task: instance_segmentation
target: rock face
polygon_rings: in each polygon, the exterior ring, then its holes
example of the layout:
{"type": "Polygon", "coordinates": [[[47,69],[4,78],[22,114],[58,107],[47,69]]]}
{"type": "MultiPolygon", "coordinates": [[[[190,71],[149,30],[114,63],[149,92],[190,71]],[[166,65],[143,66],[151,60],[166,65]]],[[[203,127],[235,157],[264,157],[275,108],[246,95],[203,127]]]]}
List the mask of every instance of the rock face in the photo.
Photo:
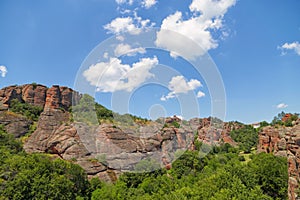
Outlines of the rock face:
{"type": "MultiPolygon", "coordinates": [[[[43,111],[39,118],[35,132],[30,136],[24,145],[24,149],[28,152],[42,152],[49,153],[66,160],[79,164],[87,173],[89,177],[98,177],[106,181],[115,181],[119,174],[125,171],[129,171],[134,170],[138,163],[142,160],[150,159],[156,161],[160,167],[165,167],[169,169],[175,157],[175,153],[188,149],[192,150],[195,149],[193,142],[197,133],[197,140],[207,144],[213,144],[228,143],[235,146],[236,144],[229,135],[231,130],[242,128],[242,124],[231,122],[223,122],[214,118],[192,119],[186,122],[175,116],[160,120],[160,122],[151,122],[144,124],[136,124],[132,126],[116,126],[112,124],[102,124],[99,126],[88,125],[82,122],[71,122],[71,116],[68,111],[71,106],[79,102],[81,95],[69,88],[55,85],[50,88],[37,84],[28,84],[20,86],[10,86],[0,90],[0,124],[3,124],[7,132],[14,134],[16,137],[20,137],[27,133],[32,122],[24,117],[11,112],[8,109],[11,101],[14,99],[34,105],[43,107],[43,111]]],[[[300,161],[300,119],[292,127],[264,127],[259,134],[259,140],[258,151],[272,153],[279,156],[286,156],[288,159],[289,171],[289,199],[297,199],[296,191],[299,187],[300,161]]],[[[287,120],[291,116],[286,116],[287,120]]]]}
{"type": "Polygon", "coordinates": [[[54,86],[50,88],[39,84],[25,84],[27,85],[16,86],[12,86],[6,87],[0,90],[0,124],[4,125],[6,131],[10,133],[14,134],[15,137],[20,137],[26,134],[29,131],[30,125],[34,122],[14,113],[8,111],[10,104],[13,99],[17,99],[21,102],[29,103],[29,104],[42,107],[45,110],[50,108],[53,109],[59,109],[68,110],[72,105],[72,101],[75,106],[79,102],[81,95],[69,88],[65,87],[54,86]]]}
{"type": "Polygon", "coordinates": [[[298,190],[300,181],[300,119],[298,119],[293,127],[281,127],[281,126],[277,128],[269,126],[262,129],[259,134],[259,138],[258,151],[261,152],[273,153],[278,156],[282,156],[287,157],[288,161],[288,166],[289,182],[288,193],[289,199],[294,200],[299,199],[296,191],[298,190]]]}
{"type": "Polygon", "coordinates": [[[25,143],[24,148],[27,152],[45,152],[57,155],[62,158],[76,163],[80,165],[85,169],[89,176],[97,176],[107,181],[114,181],[118,174],[123,171],[134,170],[136,164],[144,159],[149,158],[164,166],[170,164],[176,151],[182,149],[187,149],[192,143],[194,136],[194,132],[187,125],[179,128],[171,127],[160,127],[160,124],[154,122],[148,125],[136,127],[119,128],[111,124],[103,124],[99,126],[88,126],[84,123],[79,122],[73,123],[69,123],[69,113],[58,109],[49,108],[45,106],[45,110],[40,116],[37,129],[25,143]]]}
{"type": "Polygon", "coordinates": [[[0,124],[4,125],[4,127],[5,131],[14,135],[16,139],[26,134],[28,131],[33,122],[22,116],[11,112],[5,111],[1,111],[0,114],[0,124]]]}
{"type": "Polygon", "coordinates": [[[50,88],[48,88],[45,86],[37,84],[25,84],[27,85],[16,86],[12,86],[6,87],[0,90],[0,102],[3,107],[7,108],[10,104],[11,100],[17,99],[21,102],[25,102],[37,106],[51,108],[55,109],[62,108],[66,110],[72,105],[72,101],[75,105],[81,97],[79,93],[74,91],[70,88],[57,86],[55,85],[50,88]]]}
{"type": "Polygon", "coordinates": [[[229,135],[230,131],[241,128],[242,127],[240,124],[232,122],[223,122],[219,120],[208,117],[210,118],[196,119],[192,119],[192,124],[196,125],[197,123],[195,122],[199,121],[200,124],[197,128],[198,136],[198,140],[208,144],[215,144],[217,145],[224,142],[229,144],[233,146],[237,145],[232,139],[229,135]]]}
{"type": "Polygon", "coordinates": [[[198,140],[208,143],[218,144],[224,141],[231,144],[235,144],[228,134],[232,127],[226,124],[225,129],[223,123],[215,123],[211,118],[199,119],[193,119],[189,121],[183,121],[179,118],[175,116],[164,119],[160,122],[150,122],[147,124],[136,124],[133,126],[121,126],[117,127],[112,124],[103,124],[99,126],[88,125],[83,122],[70,122],[71,117],[69,111],[70,106],[79,102],[81,95],[69,88],[55,85],[50,88],[36,84],[29,84],[21,86],[12,86],[4,88],[0,90],[0,98],[1,108],[0,123],[5,125],[7,131],[13,133],[17,138],[28,132],[29,126],[33,123],[23,117],[7,111],[13,99],[17,99],[21,102],[25,102],[34,105],[43,107],[43,111],[39,118],[36,129],[26,141],[23,148],[28,152],[42,152],[49,153],[61,158],[78,164],[86,170],[87,174],[91,177],[97,176],[103,180],[114,182],[120,172],[125,171],[134,170],[136,166],[141,160],[148,159],[154,160],[161,167],[171,168],[171,164],[175,157],[175,153],[180,152],[180,150],[193,149],[193,142],[195,133],[198,133],[198,140]]]}
{"type": "Polygon", "coordinates": [[[56,155],[63,159],[71,161],[78,164],[83,167],[86,171],[88,175],[92,175],[99,174],[100,177],[105,180],[110,180],[109,176],[102,173],[106,171],[107,167],[103,165],[92,157],[85,147],[81,141],[76,128],[69,121],[71,115],[67,112],[57,109],[46,108],[39,118],[37,129],[31,136],[24,145],[25,152],[44,152],[56,155]]]}

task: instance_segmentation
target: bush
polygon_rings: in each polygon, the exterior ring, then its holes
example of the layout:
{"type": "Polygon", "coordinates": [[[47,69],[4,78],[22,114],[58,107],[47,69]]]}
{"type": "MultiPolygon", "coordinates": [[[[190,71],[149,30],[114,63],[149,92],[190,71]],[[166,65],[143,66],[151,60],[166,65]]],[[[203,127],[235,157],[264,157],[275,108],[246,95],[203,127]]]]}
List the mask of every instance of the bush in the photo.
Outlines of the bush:
{"type": "Polygon", "coordinates": [[[35,121],[37,121],[39,117],[43,110],[43,108],[39,106],[32,105],[27,103],[23,103],[21,102],[17,99],[13,99],[10,104],[10,111],[21,114],[25,116],[29,119],[35,121]]]}
{"type": "Polygon", "coordinates": [[[234,141],[236,141],[239,145],[240,149],[246,153],[250,153],[252,147],[256,147],[258,143],[258,135],[257,131],[253,127],[249,125],[245,125],[243,128],[231,131],[230,134],[230,135],[234,141]]]}

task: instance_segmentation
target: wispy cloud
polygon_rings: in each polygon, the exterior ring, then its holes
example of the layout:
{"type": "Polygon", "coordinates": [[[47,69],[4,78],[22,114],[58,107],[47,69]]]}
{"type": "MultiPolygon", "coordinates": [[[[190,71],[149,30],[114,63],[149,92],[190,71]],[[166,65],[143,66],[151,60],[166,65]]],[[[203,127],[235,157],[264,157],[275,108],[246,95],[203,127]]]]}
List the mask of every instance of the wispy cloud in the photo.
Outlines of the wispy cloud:
{"type": "Polygon", "coordinates": [[[123,4],[127,4],[132,5],[134,1],[132,0],[116,0],[116,3],[120,5],[123,4]]]}
{"type": "Polygon", "coordinates": [[[197,98],[205,97],[205,93],[201,92],[203,91],[198,91],[197,96],[197,98]]]}
{"type": "Polygon", "coordinates": [[[287,53],[286,50],[293,50],[296,54],[300,56],[300,43],[297,41],[296,41],[292,43],[286,43],[282,45],[277,47],[279,49],[282,51],[282,55],[285,55],[287,53]]]}
{"type": "Polygon", "coordinates": [[[151,8],[153,6],[157,3],[157,0],[143,0],[142,2],[142,6],[146,8],[147,9],[151,8]]]}
{"type": "Polygon", "coordinates": [[[281,109],[288,107],[288,105],[284,103],[281,103],[277,105],[276,108],[281,109]]]}
{"type": "Polygon", "coordinates": [[[145,48],[140,47],[134,48],[128,44],[126,44],[120,43],[122,44],[118,44],[114,51],[115,56],[117,56],[118,57],[123,55],[132,56],[136,55],[136,53],[138,53],[142,54],[146,53],[146,52],[145,48]]]}
{"type": "Polygon", "coordinates": [[[5,77],[8,71],[7,70],[6,66],[2,65],[1,67],[0,65],[0,72],[2,77],[5,77]]]}

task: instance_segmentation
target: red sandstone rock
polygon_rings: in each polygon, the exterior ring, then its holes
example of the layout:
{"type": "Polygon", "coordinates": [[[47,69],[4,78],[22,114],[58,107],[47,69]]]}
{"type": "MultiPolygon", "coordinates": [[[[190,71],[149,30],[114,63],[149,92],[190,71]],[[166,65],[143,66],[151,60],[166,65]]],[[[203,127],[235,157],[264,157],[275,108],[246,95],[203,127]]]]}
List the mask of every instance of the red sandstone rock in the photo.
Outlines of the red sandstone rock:
{"type": "MultiPolygon", "coordinates": [[[[300,123],[295,123],[294,127],[280,127],[276,128],[271,126],[265,127],[259,132],[259,143],[257,148],[259,152],[275,153],[273,155],[283,156],[287,156],[288,160],[288,170],[289,178],[288,195],[290,200],[296,200],[297,196],[296,191],[298,190],[300,179],[300,148],[299,144],[300,132],[300,123]]],[[[287,114],[283,119],[283,121],[288,119],[291,116],[287,114]]]]}
{"type": "Polygon", "coordinates": [[[11,86],[4,88],[0,90],[0,102],[3,106],[1,107],[8,107],[12,99],[17,99],[21,102],[25,102],[34,105],[47,108],[56,109],[62,108],[68,110],[72,105],[72,104],[76,105],[80,100],[81,96],[78,92],[74,92],[71,88],[65,87],[53,86],[49,89],[45,86],[37,84],[25,84],[27,85],[15,86],[11,86]]]}

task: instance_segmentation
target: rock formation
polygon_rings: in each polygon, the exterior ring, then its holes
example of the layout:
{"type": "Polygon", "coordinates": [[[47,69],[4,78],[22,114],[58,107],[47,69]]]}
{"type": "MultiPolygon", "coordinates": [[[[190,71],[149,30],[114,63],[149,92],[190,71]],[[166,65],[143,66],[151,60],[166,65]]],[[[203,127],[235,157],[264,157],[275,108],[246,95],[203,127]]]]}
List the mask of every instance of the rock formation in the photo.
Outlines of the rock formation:
{"type": "Polygon", "coordinates": [[[299,187],[300,179],[300,119],[298,119],[293,127],[285,127],[281,126],[275,127],[270,126],[264,127],[260,130],[259,137],[258,152],[262,152],[273,153],[278,156],[282,156],[287,157],[288,161],[288,168],[289,180],[288,195],[290,200],[300,199],[297,195],[297,191],[299,187]]]}
{"type": "Polygon", "coordinates": [[[0,90],[0,99],[2,110],[10,105],[11,100],[17,99],[21,102],[23,102],[42,107],[50,108],[55,109],[61,108],[66,110],[72,106],[72,101],[75,105],[78,102],[81,96],[80,94],[67,87],[62,87],[55,85],[50,88],[39,84],[25,84],[27,85],[16,86],[12,86],[6,87],[0,90]]]}
{"type": "MultiPolygon", "coordinates": [[[[229,135],[230,131],[241,128],[243,125],[239,123],[229,122],[223,122],[214,118],[205,118],[201,119],[195,118],[188,121],[182,120],[175,116],[143,124],[136,124],[133,126],[117,126],[113,124],[89,125],[83,122],[73,122],[69,111],[72,105],[78,103],[81,97],[80,94],[67,87],[53,86],[50,89],[45,86],[37,84],[28,84],[20,86],[10,86],[0,90],[0,124],[4,125],[7,132],[14,134],[15,137],[20,137],[26,134],[33,122],[18,114],[9,111],[10,102],[14,99],[18,99],[19,101],[42,107],[43,111],[37,123],[37,128],[26,141],[23,148],[28,152],[42,152],[52,154],[61,158],[78,164],[85,169],[89,177],[98,177],[106,181],[115,181],[119,174],[123,171],[134,170],[135,167],[141,160],[149,158],[156,161],[160,166],[169,169],[177,151],[188,149],[194,150],[193,140],[196,135],[198,140],[204,143],[213,144],[228,143],[232,145],[236,145],[229,135]]],[[[261,129],[259,136],[258,152],[263,152],[274,153],[275,155],[287,157],[289,169],[289,199],[297,199],[296,191],[299,190],[300,170],[300,122],[299,118],[297,122],[293,122],[294,127],[285,127],[281,126],[275,127],[268,126],[261,129]]],[[[289,119],[291,116],[285,116],[284,120],[289,119]]]]}
{"type": "Polygon", "coordinates": [[[0,111],[0,124],[5,126],[4,127],[5,131],[14,135],[16,139],[17,138],[20,137],[26,134],[28,131],[33,122],[25,117],[12,112],[0,111]]]}

